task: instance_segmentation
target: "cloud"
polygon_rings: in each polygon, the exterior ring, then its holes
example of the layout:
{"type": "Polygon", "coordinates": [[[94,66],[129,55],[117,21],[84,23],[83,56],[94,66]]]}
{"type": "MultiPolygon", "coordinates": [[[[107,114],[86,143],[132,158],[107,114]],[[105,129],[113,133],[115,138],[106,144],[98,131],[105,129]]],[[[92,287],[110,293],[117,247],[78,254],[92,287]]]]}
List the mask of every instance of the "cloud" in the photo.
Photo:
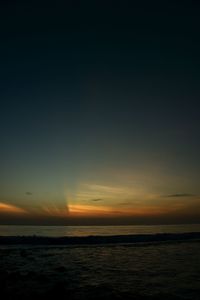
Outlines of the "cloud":
{"type": "Polygon", "coordinates": [[[30,192],[26,192],[26,195],[30,196],[31,195],[34,193],[30,192]]]}
{"type": "Polygon", "coordinates": [[[196,195],[195,194],[187,193],[178,193],[174,194],[170,194],[163,197],[167,197],[172,198],[185,197],[195,197],[196,195]]]}
{"type": "Polygon", "coordinates": [[[112,186],[101,185],[97,184],[82,184],[83,187],[87,190],[91,192],[92,191],[105,194],[123,194],[124,192],[124,188],[112,186]]]}
{"type": "Polygon", "coordinates": [[[118,204],[120,205],[124,205],[124,206],[133,204],[130,202],[122,202],[118,204]]]}
{"type": "Polygon", "coordinates": [[[97,199],[92,199],[90,200],[94,202],[103,201],[103,199],[99,198],[95,198],[97,199]]]}
{"type": "Polygon", "coordinates": [[[46,214],[50,216],[59,217],[67,217],[69,213],[69,209],[68,204],[60,205],[56,205],[52,203],[52,204],[47,205],[42,207],[42,211],[46,214]]]}

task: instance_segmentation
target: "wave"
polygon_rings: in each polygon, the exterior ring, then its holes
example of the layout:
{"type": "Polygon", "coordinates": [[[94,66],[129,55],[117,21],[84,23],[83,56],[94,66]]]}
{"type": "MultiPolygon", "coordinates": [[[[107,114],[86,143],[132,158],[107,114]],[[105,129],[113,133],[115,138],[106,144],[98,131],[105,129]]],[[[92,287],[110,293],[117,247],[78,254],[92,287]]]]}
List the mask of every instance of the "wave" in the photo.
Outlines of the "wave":
{"type": "Polygon", "coordinates": [[[0,236],[0,245],[85,245],[116,244],[138,244],[149,243],[170,242],[187,241],[196,240],[200,240],[200,232],[192,232],[188,233],[174,233],[152,234],[130,235],[99,236],[88,236],[80,237],[82,236],[70,237],[53,237],[35,236],[37,235],[31,236],[0,236]]]}

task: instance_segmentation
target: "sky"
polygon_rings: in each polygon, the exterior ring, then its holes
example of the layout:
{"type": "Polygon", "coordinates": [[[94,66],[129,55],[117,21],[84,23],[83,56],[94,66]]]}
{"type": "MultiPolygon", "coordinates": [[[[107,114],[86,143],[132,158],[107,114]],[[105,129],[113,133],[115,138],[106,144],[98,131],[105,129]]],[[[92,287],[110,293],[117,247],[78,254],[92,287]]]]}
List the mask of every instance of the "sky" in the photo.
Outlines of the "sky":
{"type": "Polygon", "coordinates": [[[200,70],[200,46],[199,1],[166,1],[105,2],[101,1],[71,1],[50,3],[33,1],[1,1],[0,13],[0,136],[1,140],[0,155],[0,224],[86,225],[198,223],[200,215],[200,186],[199,182],[200,168],[200,92],[199,88],[200,70]]]}

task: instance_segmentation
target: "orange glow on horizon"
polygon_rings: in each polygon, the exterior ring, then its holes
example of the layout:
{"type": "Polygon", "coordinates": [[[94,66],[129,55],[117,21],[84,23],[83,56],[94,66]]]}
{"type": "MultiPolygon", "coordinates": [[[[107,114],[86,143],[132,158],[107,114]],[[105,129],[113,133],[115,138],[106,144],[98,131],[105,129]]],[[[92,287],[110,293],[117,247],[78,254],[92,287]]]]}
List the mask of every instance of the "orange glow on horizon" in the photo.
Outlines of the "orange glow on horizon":
{"type": "Polygon", "coordinates": [[[170,206],[162,205],[148,205],[143,203],[142,202],[140,206],[129,203],[125,206],[121,205],[121,203],[112,204],[108,205],[104,204],[99,205],[98,203],[92,204],[73,203],[64,205],[57,205],[53,204],[39,207],[26,209],[10,204],[4,202],[0,202],[0,214],[21,215],[25,214],[29,217],[54,218],[74,218],[78,217],[85,218],[105,218],[138,217],[149,217],[166,215],[175,214],[186,210],[184,205],[175,205],[170,206]]]}
{"type": "Polygon", "coordinates": [[[123,217],[140,216],[145,216],[160,215],[164,213],[167,213],[167,210],[163,208],[164,209],[160,209],[155,207],[148,207],[134,208],[130,207],[125,209],[120,209],[115,207],[99,206],[86,205],[76,204],[71,204],[73,205],[69,205],[69,215],[73,217],[80,217],[78,216],[87,217],[104,217],[108,216],[113,217],[125,216],[123,217]]]}
{"type": "Polygon", "coordinates": [[[71,216],[99,216],[108,215],[112,214],[112,209],[104,206],[100,206],[98,207],[91,205],[90,205],[72,204],[70,205],[69,206],[69,212],[71,216]]]}
{"type": "Polygon", "coordinates": [[[27,211],[21,208],[14,205],[8,204],[1,202],[0,203],[0,213],[5,213],[18,214],[22,214],[27,213],[27,211]]]}

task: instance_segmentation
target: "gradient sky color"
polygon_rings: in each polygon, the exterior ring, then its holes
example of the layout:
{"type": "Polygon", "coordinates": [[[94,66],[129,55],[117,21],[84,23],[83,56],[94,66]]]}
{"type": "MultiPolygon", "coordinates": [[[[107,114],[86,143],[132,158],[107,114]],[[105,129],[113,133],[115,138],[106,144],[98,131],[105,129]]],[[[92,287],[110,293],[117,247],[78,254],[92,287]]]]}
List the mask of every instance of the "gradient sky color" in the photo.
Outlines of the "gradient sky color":
{"type": "Polygon", "coordinates": [[[31,2],[18,3],[2,1],[0,12],[0,97],[1,101],[0,120],[1,145],[0,152],[0,224],[148,224],[161,223],[194,223],[199,221],[200,213],[200,187],[199,183],[200,167],[200,123],[199,84],[200,74],[199,5],[198,1],[141,1],[130,4],[122,3],[113,5],[109,2],[82,1],[51,4],[31,2]]]}

